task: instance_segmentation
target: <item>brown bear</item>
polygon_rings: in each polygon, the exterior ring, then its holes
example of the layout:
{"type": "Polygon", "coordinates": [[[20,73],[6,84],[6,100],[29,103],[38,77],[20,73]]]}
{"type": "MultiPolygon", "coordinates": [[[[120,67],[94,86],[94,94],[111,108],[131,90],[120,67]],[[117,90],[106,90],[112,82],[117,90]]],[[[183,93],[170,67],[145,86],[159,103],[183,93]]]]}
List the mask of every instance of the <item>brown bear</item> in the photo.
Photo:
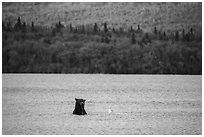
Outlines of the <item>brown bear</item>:
{"type": "Polygon", "coordinates": [[[73,114],[80,115],[86,115],[87,114],[84,108],[85,104],[85,100],[83,99],[79,99],[75,98],[76,102],[75,104],[75,108],[73,112],[73,114]]]}

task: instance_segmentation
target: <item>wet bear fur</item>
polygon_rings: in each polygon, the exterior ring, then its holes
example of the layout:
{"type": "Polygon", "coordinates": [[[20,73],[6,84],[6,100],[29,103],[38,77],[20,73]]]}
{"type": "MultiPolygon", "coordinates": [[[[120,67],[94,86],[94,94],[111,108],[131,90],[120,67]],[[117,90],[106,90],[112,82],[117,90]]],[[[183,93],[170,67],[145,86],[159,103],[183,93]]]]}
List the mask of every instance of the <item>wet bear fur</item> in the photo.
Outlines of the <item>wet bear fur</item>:
{"type": "Polygon", "coordinates": [[[86,115],[87,114],[84,108],[85,104],[85,100],[83,99],[79,99],[75,98],[76,102],[75,104],[75,108],[73,112],[73,114],[80,115],[86,115]]]}

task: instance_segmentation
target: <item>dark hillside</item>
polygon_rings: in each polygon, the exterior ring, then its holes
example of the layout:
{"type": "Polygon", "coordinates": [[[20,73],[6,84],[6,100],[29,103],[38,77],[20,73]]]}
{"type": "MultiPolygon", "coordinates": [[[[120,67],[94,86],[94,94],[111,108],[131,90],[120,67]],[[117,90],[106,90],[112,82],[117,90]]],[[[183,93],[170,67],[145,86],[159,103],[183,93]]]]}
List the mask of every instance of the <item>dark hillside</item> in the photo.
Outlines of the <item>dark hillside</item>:
{"type": "Polygon", "coordinates": [[[2,42],[2,67],[3,73],[95,73],[128,74],[202,74],[202,34],[201,30],[202,26],[202,3],[3,3],[2,42]]]}

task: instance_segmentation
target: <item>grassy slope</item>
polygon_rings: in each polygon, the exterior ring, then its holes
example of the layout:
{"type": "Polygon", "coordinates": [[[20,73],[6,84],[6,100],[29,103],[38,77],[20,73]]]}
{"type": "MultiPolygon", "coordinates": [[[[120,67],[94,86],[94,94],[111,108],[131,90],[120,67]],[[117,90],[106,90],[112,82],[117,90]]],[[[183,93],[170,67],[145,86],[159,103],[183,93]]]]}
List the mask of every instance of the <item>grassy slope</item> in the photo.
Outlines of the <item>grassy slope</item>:
{"type": "Polygon", "coordinates": [[[183,28],[188,29],[192,27],[198,30],[197,31],[201,30],[202,26],[202,3],[104,3],[99,3],[3,3],[2,10],[2,16],[3,20],[8,20],[15,21],[18,16],[22,16],[23,20],[29,23],[33,20],[37,23],[43,25],[51,25],[60,20],[65,24],[73,23],[76,24],[92,24],[96,22],[101,23],[106,21],[110,24],[117,26],[128,26],[132,25],[136,28],[138,24],[141,24],[142,28],[148,31],[153,29],[154,26],[156,26],[160,29],[169,30],[173,30],[177,29],[180,30],[183,28]]]}

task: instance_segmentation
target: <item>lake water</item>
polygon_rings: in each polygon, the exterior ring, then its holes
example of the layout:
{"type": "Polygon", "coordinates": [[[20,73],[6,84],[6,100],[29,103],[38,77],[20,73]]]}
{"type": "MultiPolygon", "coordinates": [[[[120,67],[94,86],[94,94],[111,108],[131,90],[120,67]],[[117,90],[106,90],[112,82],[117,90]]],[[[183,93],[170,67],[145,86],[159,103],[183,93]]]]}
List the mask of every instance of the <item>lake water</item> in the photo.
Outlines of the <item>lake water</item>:
{"type": "Polygon", "coordinates": [[[113,134],[127,134],[125,135],[136,134],[202,134],[202,75],[115,75],[93,74],[7,74],[2,74],[2,130],[3,134],[75,134],[81,135],[88,134],[104,134],[108,135],[113,134]],[[72,115],[75,104],[75,98],[81,98],[86,99],[85,105],[85,109],[88,114],[84,116],[72,115]],[[107,113],[110,106],[114,112],[107,113]]]}

